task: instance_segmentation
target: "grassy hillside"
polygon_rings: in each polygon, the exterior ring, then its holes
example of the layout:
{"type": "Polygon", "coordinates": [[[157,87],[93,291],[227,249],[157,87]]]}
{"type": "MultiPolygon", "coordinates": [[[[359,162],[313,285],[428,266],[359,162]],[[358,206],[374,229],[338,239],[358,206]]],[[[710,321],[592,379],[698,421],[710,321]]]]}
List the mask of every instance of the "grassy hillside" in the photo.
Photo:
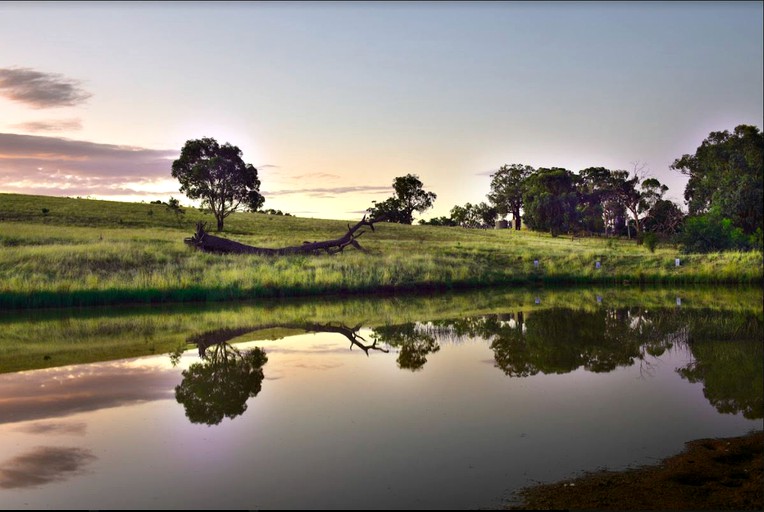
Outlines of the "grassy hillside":
{"type": "MultiPolygon", "coordinates": [[[[0,194],[0,307],[50,307],[130,303],[211,301],[265,297],[475,287],[496,285],[661,283],[666,284],[716,283],[762,283],[762,256],[761,252],[681,255],[676,247],[661,246],[653,253],[633,241],[591,238],[552,237],[546,234],[507,230],[469,230],[455,227],[409,226],[381,223],[359,240],[373,254],[364,254],[350,248],[338,256],[295,256],[276,258],[246,255],[210,255],[187,248],[182,239],[191,235],[198,219],[214,224],[214,217],[189,208],[180,220],[163,205],[9,194],[0,194]],[[681,258],[681,266],[675,267],[676,257],[681,258]]],[[[261,247],[279,247],[338,237],[346,231],[348,222],[236,212],[226,219],[223,236],[261,247]]]]}

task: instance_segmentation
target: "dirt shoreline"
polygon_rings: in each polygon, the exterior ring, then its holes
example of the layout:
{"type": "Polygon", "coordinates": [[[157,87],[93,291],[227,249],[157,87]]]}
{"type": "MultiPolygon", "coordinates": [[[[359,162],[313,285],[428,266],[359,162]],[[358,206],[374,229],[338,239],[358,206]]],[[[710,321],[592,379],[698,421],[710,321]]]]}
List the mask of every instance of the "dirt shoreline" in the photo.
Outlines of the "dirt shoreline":
{"type": "Polygon", "coordinates": [[[601,471],[589,473],[577,478],[525,488],[516,493],[518,504],[514,503],[505,507],[510,510],[560,510],[583,509],[612,510],[764,510],[764,431],[757,431],[747,435],[733,438],[699,439],[687,443],[683,452],[665,459],[658,464],[620,471],[601,471]]]}

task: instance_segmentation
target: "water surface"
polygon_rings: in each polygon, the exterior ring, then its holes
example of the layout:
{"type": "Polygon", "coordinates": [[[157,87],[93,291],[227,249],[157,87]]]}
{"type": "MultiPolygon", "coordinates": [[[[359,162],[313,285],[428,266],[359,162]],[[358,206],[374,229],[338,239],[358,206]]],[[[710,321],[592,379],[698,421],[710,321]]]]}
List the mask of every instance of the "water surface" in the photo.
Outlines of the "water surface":
{"type": "Polygon", "coordinates": [[[762,317],[759,291],[747,298],[731,294],[725,310],[723,297],[672,291],[634,298],[611,291],[572,294],[528,291],[490,297],[474,294],[411,299],[371,299],[337,302],[147,310],[22,314],[0,319],[1,341],[7,366],[40,368],[0,373],[0,502],[3,508],[133,508],[246,509],[265,508],[456,509],[498,506],[519,488],[601,468],[618,469],[652,462],[681,450],[685,442],[696,438],[734,436],[762,427],[762,317]],[[35,357],[27,360],[13,340],[23,338],[21,331],[58,336],[57,342],[26,343],[35,357]],[[109,360],[109,354],[136,351],[155,354],[109,360]],[[59,365],[73,354],[95,362],[59,365]],[[104,352],[99,360],[91,341],[101,339],[104,352]]]}

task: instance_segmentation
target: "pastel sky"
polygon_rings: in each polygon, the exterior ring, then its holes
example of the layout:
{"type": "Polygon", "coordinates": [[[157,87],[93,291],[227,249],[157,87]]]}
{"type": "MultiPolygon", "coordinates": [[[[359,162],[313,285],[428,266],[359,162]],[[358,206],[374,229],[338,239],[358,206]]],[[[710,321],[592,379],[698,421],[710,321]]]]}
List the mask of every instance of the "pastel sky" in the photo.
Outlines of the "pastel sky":
{"type": "Polygon", "coordinates": [[[417,173],[428,191],[437,193],[435,207],[417,218],[447,215],[454,205],[487,200],[491,174],[504,164],[564,167],[575,172],[590,166],[632,170],[637,162],[669,187],[668,197],[681,202],[687,178],[668,168],[677,157],[694,152],[711,131],[731,130],[739,124],[764,125],[764,3],[760,2],[89,2],[0,2],[0,192],[23,193],[136,201],[175,198],[188,205],[169,169],[187,140],[206,136],[241,147],[244,160],[259,169],[265,206],[305,217],[354,219],[373,203],[391,196],[394,177],[417,173]]]}

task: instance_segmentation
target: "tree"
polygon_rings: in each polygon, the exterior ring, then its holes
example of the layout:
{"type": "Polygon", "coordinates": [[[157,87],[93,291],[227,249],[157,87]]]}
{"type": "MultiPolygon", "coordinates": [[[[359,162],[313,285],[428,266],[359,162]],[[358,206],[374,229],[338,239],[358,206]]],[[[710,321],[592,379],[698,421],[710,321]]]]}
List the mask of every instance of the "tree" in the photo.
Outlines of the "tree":
{"type": "Polygon", "coordinates": [[[421,213],[432,207],[437,195],[432,192],[428,192],[423,189],[423,184],[416,175],[409,174],[405,176],[394,178],[393,187],[396,195],[380,203],[373,202],[374,206],[367,210],[373,219],[379,218],[383,214],[387,222],[395,222],[403,224],[412,224],[414,210],[421,213]]]}
{"type": "Polygon", "coordinates": [[[727,131],[713,132],[704,140],[693,155],[686,154],[681,158],[675,160],[671,168],[690,177],[683,194],[687,202],[690,216],[700,215],[708,212],[712,206],[717,206],[722,217],[731,219],[733,226],[741,228],[746,235],[751,235],[764,225],[764,204],[761,199],[764,192],[764,136],[757,127],[748,125],[738,125],[731,134],[727,131]]]}
{"type": "Polygon", "coordinates": [[[495,222],[498,215],[497,208],[484,202],[474,205],[469,202],[462,206],[455,205],[450,211],[451,217],[455,225],[467,228],[491,228],[495,222]]]}
{"type": "Polygon", "coordinates": [[[607,232],[612,226],[612,220],[615,216],[613,210],[613,194],[610,186],[611,170],[601,167],[590,167],[580,171],[576,183],[578,194],[578,211],[581,228],[589,232],[607,232]]]}
{"type": "Polygon", "coordinates": [[[206,137],[201,139],[188,140],[182,149],[180,157],[172,163],[172,176],[180,181],[181,186],[180,191],[192,199],[202,199],[202,205],[211,210],[217,221],[217,230],[222,232],[225,218],[242,205],[254,212],[262,206],[264,199],[259,192],[260,183],[257,168],[242,161],[240,149],[227,143],[221,146],[215,139],[206,137]]]}
{"type": "Polygon", "coordinates": [[[369,215],[372,219],[376,219],[383,218],[385,222],[407,224],[411,223],[403,210],[403,206],[397,197],[391,197],[381,202],[372,201],[373,206],[368,209],[369,215]]]}
{"type": "Polygon", "coordinates": [[[433,218],[428,221],[421,219],[419,222],[420,225],[443,226],[447,226],[450,227],[459,225],[450,217],[442,216],[433,218]]]}
{"type": "Polygon", "coordinates": [[[642,232],[642,217],[658,200],[662,199],[663,195],[668,190],[668,186],[662,185],[656,178],[648,178],[643,171],[645,166],[636,162],[632,173],[623,170],[611,171],[611,188],[617,201],[631,214],[638,238],[642,232]]]}
{"type": "Polygon", "coordinates": [[[476,216],[480,221],[482,228],[491,228],[495,225],[496,220],[499,215],[498,208],[485,202],[481,202],[473,207],[476,216]]]}
{"type": "Polygon", "coordinates": [[[526,165],[514,164],[509,166],[505,165],[500,168],[497,172],[491,175],[492,179],[490,187],[491,191],[488,195],[488,200],[498,209],[498,215],[504,216],[508,214],[512,214],[516,231],[521,229],[521,217],[520,212],[523,205],[523,195],[526,189],[526,180],[535,170],[531,167],[526,165]]]}
{"type": "Polygon", "coordinates": [[[525,214],[524,219],[529,228],[539,231],[548,231],[554,236],[560,233],[568,232],[577,224],[577,195],[574,187],[575,177],[571,171],[561,168],[541,168],[527,179],[526,190],[523,196],[525,214]]]}
{"type": "Polygon", "coordinates": [[[656,233],[664,235],[674,235],[679,232],[684,220],[684,214],[677,204],[669,200],[663,199],[658,199],[650,209],[643,222],[643,227],[646,232],[656,233]]]}

